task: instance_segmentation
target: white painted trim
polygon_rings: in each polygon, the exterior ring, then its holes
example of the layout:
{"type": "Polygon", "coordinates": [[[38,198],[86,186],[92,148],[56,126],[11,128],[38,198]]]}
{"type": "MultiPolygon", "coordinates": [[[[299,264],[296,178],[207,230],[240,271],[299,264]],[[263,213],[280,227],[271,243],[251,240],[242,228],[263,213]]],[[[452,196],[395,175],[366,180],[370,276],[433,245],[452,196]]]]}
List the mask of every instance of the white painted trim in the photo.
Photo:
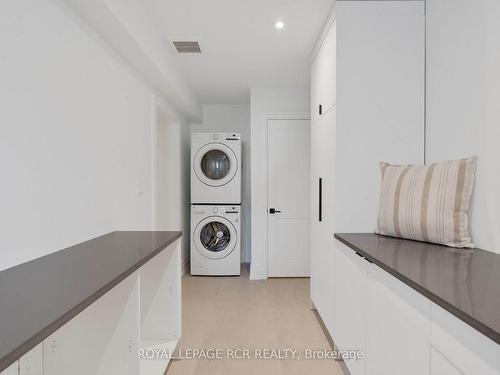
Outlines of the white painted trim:
{"type": "Polygon", "coordinates": [[[315,59],[321,47],[321,46],[336,18],[336,1],[334,1],[334,3],[329,14],[327,18],[320,34],[317,39],[311,52],[310,62],[312,63],[315,59]]]}
{"type": "MultiPolygon", "coordinates": [[[[311,115],[310,111],[288,111],[284,112],[257,112],[258,121],[266,121],[265,141],[266,145],[264,151],[266,162],[268,158],[267,152],[268,148],[267,146],[268,140],[267,124],[269,120],[311,120],[311,115]]],[[[260,280],[268,278],[268,244],[267,221],[268,217],[266,214],[266,221],[264,237],[266,238],[265,248],[263,261],[265,262],[257,264],[253,261],[254,257],[251,255],[250,272],[250,280],[260,280]]],[[[268,190],[267,188],[268,182],[267,161],[266,163],[265,180],[264,184],[265,188],[262,192],[265,197],[266,207],[260,207],[257,209],[265,209],[267,212],[268,202],[268,190]]],[[[254,245],[252,244],[251,252],[253,252],[254,245]]]]}

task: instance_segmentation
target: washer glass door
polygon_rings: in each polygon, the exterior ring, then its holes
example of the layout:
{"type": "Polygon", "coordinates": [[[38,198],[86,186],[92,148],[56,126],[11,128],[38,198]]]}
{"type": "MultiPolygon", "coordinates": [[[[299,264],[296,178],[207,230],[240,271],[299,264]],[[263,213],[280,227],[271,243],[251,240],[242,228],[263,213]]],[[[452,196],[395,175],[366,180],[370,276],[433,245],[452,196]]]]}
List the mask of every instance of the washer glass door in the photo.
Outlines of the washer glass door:
{"type": "Polygon", "coordinates": [[[200,240],[202,244],[208,251],[215,252],[221,252],[229,245],[231,237],[230,232],[227,226],[217,221],[214,221],[207,224],[201,229],[200,236],[200,240]]]}
{"type": "Polygon", "coordinates": [[[194,236],[196,249],[205,257],[213,259],[220,259],[230,254],[235,247],[237,241],[235,228],[228,220],[222,217],[215,216],[206,218],[199,223],[195,229],[194,236]]]}

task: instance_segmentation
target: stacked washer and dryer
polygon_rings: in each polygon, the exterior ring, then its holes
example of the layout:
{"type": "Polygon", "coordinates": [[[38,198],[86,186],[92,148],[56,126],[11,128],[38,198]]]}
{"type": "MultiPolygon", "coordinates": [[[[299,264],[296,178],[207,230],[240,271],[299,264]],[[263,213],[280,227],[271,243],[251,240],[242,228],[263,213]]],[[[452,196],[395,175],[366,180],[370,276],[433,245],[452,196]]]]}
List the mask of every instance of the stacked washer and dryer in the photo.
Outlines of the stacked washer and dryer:
{"type": "Polygon", "coordinates": [[[240,133],[193,133],[191,140],[191,275],[240,275],[241,259],[241,243],[240,239],[241,219],[241,144],[240,133]]]}

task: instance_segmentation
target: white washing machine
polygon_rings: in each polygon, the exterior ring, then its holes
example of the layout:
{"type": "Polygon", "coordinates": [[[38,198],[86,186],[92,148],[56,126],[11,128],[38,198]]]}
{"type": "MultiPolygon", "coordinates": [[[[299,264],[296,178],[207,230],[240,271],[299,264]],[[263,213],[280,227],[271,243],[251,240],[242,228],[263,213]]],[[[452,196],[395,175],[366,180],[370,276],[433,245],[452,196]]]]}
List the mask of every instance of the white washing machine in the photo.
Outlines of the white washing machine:
{"type": "Polygon", "coordinates": [[[240,230],[240,223],[241,217],[240,206],[201,205],[192,205],[191,216],[191,275],[240,275],[241,259],[240,230]]]}
{"type": "Polygon", "coordinates": [[[193,133],[191,140],[191,204],[216,204],[220,203],[225,204],[241,204],[241,142],[239,133],[193,133]]]}

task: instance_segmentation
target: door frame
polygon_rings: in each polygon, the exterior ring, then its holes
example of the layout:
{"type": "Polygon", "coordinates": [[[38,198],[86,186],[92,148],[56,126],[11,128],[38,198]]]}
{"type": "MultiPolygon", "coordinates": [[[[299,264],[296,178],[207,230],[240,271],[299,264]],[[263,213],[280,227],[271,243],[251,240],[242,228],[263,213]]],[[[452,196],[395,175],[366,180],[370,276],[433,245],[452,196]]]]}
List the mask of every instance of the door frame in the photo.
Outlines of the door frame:
{"type": "MultiPolygon", "coordinates": [[[[263,184],[259,184],[259,187],[263,187],[256,193],[264,198],[259,200],[258,207],[252,202],[252,223],[255,220],[262,220],[263,224],[260,228],[262,233],[261,237],[266,238],[256,246],[252,237],[252,251],[251,258],[250,279],[268,279],[268,209],[269,205],[268,198],[268,124],[269,120],[304,120],[311,121],[311,115],[310,111],[285,111],[283,112],[263,112],[257,113],[258,120],[262,125],[265,130],[262,134],[265,139],[265,147],[261,150],[267,163],[260,174],[260,179],[263,184]],[[263,249],[258,256],[254,256],[253,251],[258,247],[263,249]]],[[[252,181],[252,201],[255,193],[255,186],[252,181]]],[[[252,227],[252,236],[255,233],[252,227]]]]}

